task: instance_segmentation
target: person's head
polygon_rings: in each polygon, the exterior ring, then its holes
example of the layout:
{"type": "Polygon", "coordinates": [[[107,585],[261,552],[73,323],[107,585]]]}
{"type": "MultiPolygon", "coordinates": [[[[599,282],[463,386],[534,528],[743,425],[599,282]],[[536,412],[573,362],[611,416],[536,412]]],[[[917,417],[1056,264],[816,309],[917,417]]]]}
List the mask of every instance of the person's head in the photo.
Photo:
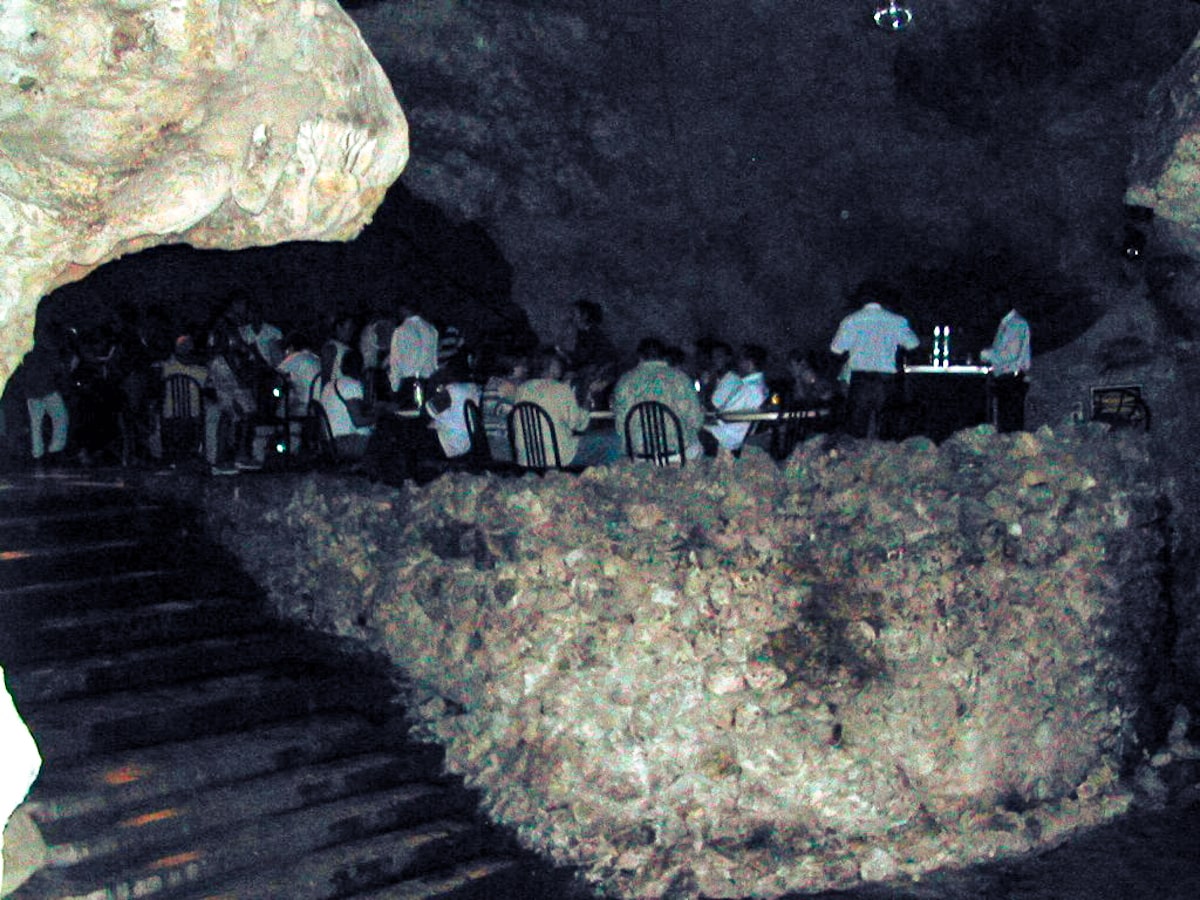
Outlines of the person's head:
{"type": "Polygon", "coordinates": [[[601,307],[593,301],[582,299],[576,301],[573,307],[573,321],[576,327],[583,330],[599,327],[603,321],[603,312],[601,307]]]}
{"type": "Polygon", "coordinates": [[[537,364],[538,377],[557,381],[562,379],[566,370],[566,362],[560,353],[552,348],[546,348],[539,352],[537,364]]]}
{"type": "Polygon", "coordinates": [[[194,338],[189,334],[184,334],[177,337],[174,343],[174,355],[177,360],[184,363],[190,363],[196,360],[196,351],[194,338]]]}
{"type": "Polygon", "coordinates": [[[804,382],[810,382],[816,378],[816,371],[805,352],[799,349],[790,351],[787,357],[787,364],[789,372],[794,380],[804,382]]]}
{"type": "Polygon", "coordinates": [[[737,359],[737,369],[739,374],[744,376],[762,371],[768,355],[766,349],[760,345],[754,344],[747,344],[742,347],[737,359]]]}
{"type": "Polygon", "coordinates": [[[664,358],[672,367],[682,368],[686,362],[686,355],[682,347],[672,345],[665,348],[664,358]]]}
{"type": "Polygon", "coordinates": [[[529,377],[530,367],[530,361],[527,354],[504,354],[498,360],[497,373],[517,381],[523,381],[529,377]]]}
{"type": "Polygon", "coordinates": [[[734,354],[731,345],[723,341],[713,341],[710,347],[708,357],[710,370],[714,372],[726,372],[734,362],[734,354]]]}
{"type": "Polygon", "coordinates": [[[357,323],[355,317],[351,315],[342,315],[336,320],[333,333],[335,338],[339,341],[345,344],[352,344],[357,333],[357,323]]]}
{"type": "Polygon", "coordinates": [[[289,332],[284,341],[284,348],[286,353],[293,353],[305,350],[311,349],[311,342],[306,333],[297,330],[289,332]]]}
{"type": "Polygon", "coordinates": [[[638,360],[642,362],[653,361],[664,361],[666,357],[666,346],[661,340],[655,337],[646,337],[641,340],[637,347],[637,354],[638,360]]]}

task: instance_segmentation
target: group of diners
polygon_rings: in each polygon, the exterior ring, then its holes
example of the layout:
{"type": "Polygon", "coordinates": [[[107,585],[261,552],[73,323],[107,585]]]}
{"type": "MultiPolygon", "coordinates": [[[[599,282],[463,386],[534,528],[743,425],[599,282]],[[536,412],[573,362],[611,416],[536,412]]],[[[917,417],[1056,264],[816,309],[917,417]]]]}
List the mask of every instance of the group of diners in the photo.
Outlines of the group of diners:
{"type": "MultiPolygon", "coordinates": [[[[609,464],[626,455],[626,417],[635,404],[650,399],[665,405],[679,422],[685,448],[680,462],[723,452],[738,454],[746,444],[768,445],[770,431],[744,414],[802,406],[827,412],[839,400],[835,381],[819,374],[802,352],[787,357],[787,377],[767,383],[765,349],[754,344],[735,349],[720,340],[698,341],[689,354],[652,337],[640,341],[635,362],[621,369],[616,349],[601,330],[599,308],[584,300],[573,306],[574,335],[567,350],[547,346],[526,353],[478,354],[452,325],[429,322],[413,304],[401,301],[390,316],[336,318],[315,339],[299,330],[286,333],[266,320],[262,305],[248,293],[236,293],[203,334],[177,334],[166,358],[138,358],[138,365],[116,376],[117,388],[86,402],[110,402],[134,458],[152,463],[180,457],[178,422],[198,416],[200,421],[184,440],[183,455],[203,460],[215,475],[261,468],[272,456],[333,459],[387,482],[436,476],[439,462],[480,453],[501,465],[531,466],[540,461],[519,429],[510,434],[510,416],[516,404],[535,404],[554,431],[555,464],[575,468],[609,464]]],[[[79,351],[44,333],[25,362],[32,457],[61,456],[68,434],[84,413],[79,397],[63,402],[61,393],[79,364],[79,351]]],[[[111,360],[131,355],[105,350],[111,360]]]]}

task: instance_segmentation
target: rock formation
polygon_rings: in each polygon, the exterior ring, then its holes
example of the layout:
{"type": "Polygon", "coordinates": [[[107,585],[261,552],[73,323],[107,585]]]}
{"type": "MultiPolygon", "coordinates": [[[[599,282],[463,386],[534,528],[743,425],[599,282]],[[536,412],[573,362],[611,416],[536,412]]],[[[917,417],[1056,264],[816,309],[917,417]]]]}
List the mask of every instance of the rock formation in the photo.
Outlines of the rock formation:
{"type": "Polygon", "coordinates": [[[901,445],[808,441],[781,471],[762,454],[668,471],[623,463],[574,478],[556,473],[514,480],[463,476],[396,491],[344,479],[216,484],[206,488],[212,526],[289,619],[359,639],[388,654],[416,684],[412,706],[423,734],[446,745],[448,767],[482,788],[491,816],[515,827],[523,841],[560,861],[581,865],[609,894],[633,897],[761,897],[905,877],[1048,846],[1128,809],[1132,790],[1118,776],[1143,758],[1156,731],[1149,695],[1165,664],[1160,555],[1165,537],[1145,475],[1145,443],[1086,426],[1007,437],[981,427],[936,446],[921,438],[901,445]]]}
{"type": "Polygon", "coordinates": [[[6,378],[31,342],[36,302],[55,286],[82,278],[102,262],[158,244],[182,242],[205,248],[237,248],[295,240],[349,240],[361,230],[408,159],[408,128],[388,80],[349,19],[334,0],[141,0],[123,3],[13,0],[0,7],[0,56],[4,82],[0,97],[0,381],[6,378]]]}

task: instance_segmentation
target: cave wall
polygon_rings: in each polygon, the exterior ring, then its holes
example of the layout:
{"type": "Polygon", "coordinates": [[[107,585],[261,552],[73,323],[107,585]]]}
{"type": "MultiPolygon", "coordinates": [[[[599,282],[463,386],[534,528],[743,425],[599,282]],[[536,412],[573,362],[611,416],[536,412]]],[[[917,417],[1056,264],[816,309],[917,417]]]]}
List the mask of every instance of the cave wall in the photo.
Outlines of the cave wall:
{"type": "Polygon", "coordinates": [[[893,281],[922,334],[943,320],[986,333],[996,318],[986,297],[1011,282],[1035,299],[1035,344],[1050,349],[1076,338],[1112,301],[1108,290],[1120,274],[1120,238],[1132,128],[1144,111],[1148,90],[1200,29],[1200,10],[1190,4],[1125,3],[1119,15],[1098,17],[1088,2],[948,2],[917,10],[913,27],[898,35],[874,29],[867,8],[830,0],[808,3],[531,3],[430,0],[416,3],[356,2],[353,13],[393,79],[414,125],[414,160],[402,179],[413,191],[463,219],[479,221],[494,235],[513,267],[514,295],[545,339],[558,339],[570,300],[587,295],[605,306],[613,332],[626,347],[650,331],[682,343],[703,333],[764,341],[776,349],[825,343],[857,282],[870,276],[893,281]]]}

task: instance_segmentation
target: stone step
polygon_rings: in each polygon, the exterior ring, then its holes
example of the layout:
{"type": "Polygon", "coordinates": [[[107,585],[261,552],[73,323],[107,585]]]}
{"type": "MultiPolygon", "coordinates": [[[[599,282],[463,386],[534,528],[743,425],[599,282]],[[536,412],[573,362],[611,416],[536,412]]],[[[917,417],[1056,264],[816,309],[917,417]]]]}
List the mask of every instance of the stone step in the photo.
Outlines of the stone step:
{"type": "Polygon", "coordinates": [[[0,658],[16,672],[42,661],[86,658],[147,646],[169,646],[215,636],[243,634],[268,622],[267,614],[258,604],[235,598],[224,597],[202,601],[176,600],[138,606],[130,609],[98,608],[47,616],[32,622],[21,622],[19,617],[5,614],[1,620],[5,626],[0,633],[0,658]]]}
{"type": "Polygon", "coordinates": [[[151,689],[92,696],[21,710],[45,760],[57,761],[216,734],[228,733],[323,710],[342,708],[353,709],[356,704],[373,703],[375,698],[362,696],[352,674],[329,672],[301,678],[275,671],[258,671],[174,684],[151,689]]]}
{"type": "Polygon", "coordinates": [[[97,509],[75,508],[39,513],[33,510],[14,510],[0,506],[0,546],[45,546],[51,543],[70,543],[89,540],[107,534],[120,534],[126,536],[146,536],[184,531],[187,518],[180,515],[179,511],[158,504],[135,502],[97,509]]]}
{"type": "Polygon", "coordinates": [[[415,773],[440,771],[442,750],[434,745],[406,745],[402,724],[376,723],[354,711],[324,711],[311,716],[251,728],[235,734],[204,737],[90,757],[76,762],[65,761],[45,766],[30,796],[30,808],[38,823],[48,828],[73,828],[70,819],[87,819],[110,822],[133,816],[136,811],[165,806],[180,796],[219,789],[229,785],[371,751],[381,746],[405,746],[415,773]]]}
{"type": "MultiPolygon", "coordinates": [[[[525,877],[525,869],[513,859],[505,857],[482,856],[448,871],[433,873],[367,892],[353,895],[354,900],[565,900],[570,894],[542,893],[530,889],[525,877]]],[[[203,900],[218,900],[219,895],[205,895],[203,900]]],[[[187,900],[201,900],[199,895],[187,900]]],[[[576,894],[580,898],[590,895],[576,894]]]]}
{"type": "Polygon", "coordinates": [[[174,640],[165,645],[157,643],[147,647],[133,647],[103,655],[74,659],[67,665],[59,658],[7,670],[10,691],[19,708],[93,694],[107,693],[247,670],[302,658],[304,644],[289,632],[232,634],[224,628],[219,636],[189,641],[174,640]]]}
{"type": "MultiPolygon", "coordinates": [[[[445,833],[443,840],[470,838],[454,851],[461,860],[478,853],[476,829],[466,818],[444,820],[442,810],[450,793],[437,785],[406,785],[393,789],[311,806],[292,812],[253,820],[233,829],[225,828],[190,836],[185,842],[141,857],[132,854],[97,859],[65,867],[45,867],[13,895],[13,900],[52,897],[58,900],[90,900],[97,897],[173,897],[192,889],[287,860],[296,865],[316,851],[395,833],[395,842],[380,851],[381,857],[403,857],[430,842],[420,837],[431,829],[445,833]]],[[[425,863],[430,867],[444,863],[445,846],[439,846],[436,862],[425,863]]]]}
{"type": "Polygon", "coordinates": [[[399,752],[377,751],[208,788],[202,793],[191,792],[160,798],[155,802],[121,810],[108,809],[92,815],[48,821],[35,812],[34,817],[47,843],[49,865],[66,866],[117,854],[143,856],[186,844],[192,837],[213,830],[232,830],[254,820],[274,817],[315,805],[392,789],[402,785],[437,789],[440,815],[466,814],[474,808],[475,797],[460,787],[452,787],[440,779],[438,769],[418,765],[399,748],[399,752]]]}
{"type": "Polygon", "coordinates": [[[96,536],[92,540],[46,546],[22,546],[6,543],[0,554],[0,583],[10,588],[28,585],[115,575],[130,571],[179,568],[178,554],[158,543],[125,537],[112,538],[96,536]]]}
{"type": "MultiPolygon", "coordinates": [[[[477,856],[482,848],[478,831],[461,822],[439,822],[356,842],[348,843],[310,854],[289,867],[270,867],[187,893],[172,900],[217,900],[224,897],[240,900],[323,900],[361,895],[362,890],[380,891],[370,896],[391,896],[401,886],[410,886],[415,892],[403,896],[428,900],[462,898],[464,886],[496,884],[515,870],[517,864],[510,858],[477,856]]],[[[534,900],[526,894],[521,900],[534,900]]]]}
{"type": "Polygon", "coordinates": [[[73,575],[16,585],[0,580],[0,623],[7,624],[16,618],[30,618],[53,612],[64,612],[77,609],[122,608],[160,602],[180,596],[199,596],[210,590],[209,586],[197,582],[196,573],[187,570],[151,565],[144,568],[110,574],[80,577],[73,575]]]}

